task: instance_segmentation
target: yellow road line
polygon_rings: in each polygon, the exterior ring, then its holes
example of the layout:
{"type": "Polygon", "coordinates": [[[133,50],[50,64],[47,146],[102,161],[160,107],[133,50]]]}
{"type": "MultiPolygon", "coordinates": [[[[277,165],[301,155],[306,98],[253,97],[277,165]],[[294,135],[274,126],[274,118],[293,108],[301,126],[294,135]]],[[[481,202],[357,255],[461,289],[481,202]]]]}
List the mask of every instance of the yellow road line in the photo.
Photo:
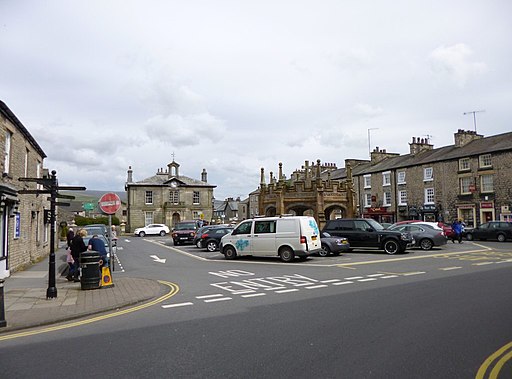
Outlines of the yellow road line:
{"type": "MultiPolygon", "coordinates": [[[[483,379],[485,376],[485,374],[491,364],[509,349],[512,349],[512,342],[504,346],[488,357],[480,367],[475,378],[478,379],[483,379]]],[[[501,369],[506,361],[512,359],[512,351],[511,351],[500,359],[491,372],[489,378],[495,379],[498,378],[498,374],[501,369]]]]}
{"type": "Polygon", "coordinates": [[[179,292],[179,286],[173,283],[159,280],[158,282],[171,288],[170,292],[150,302],[119,311],[94,317],[89,319],[58,325],[47,327],[40,329],[21,332],[0,336],[0,341],[34,335],[60,330],[92,323],[130,313],[146,308],[165,301],[179,292]]]}

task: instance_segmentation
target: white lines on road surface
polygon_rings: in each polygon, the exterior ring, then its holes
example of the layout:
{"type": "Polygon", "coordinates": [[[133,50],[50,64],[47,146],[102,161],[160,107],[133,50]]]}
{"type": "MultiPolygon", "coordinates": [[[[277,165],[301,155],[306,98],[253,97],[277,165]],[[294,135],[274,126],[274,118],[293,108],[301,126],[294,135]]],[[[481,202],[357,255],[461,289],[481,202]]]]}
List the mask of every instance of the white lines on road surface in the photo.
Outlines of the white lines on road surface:
{"type": "Polygon", "coordinates": [[[374,278],[367,278],[365,279],[359,279],[358,282],[362,282],[375,281],[378,279],[374,278]]]}
{"type": "Polygon", "coordinates": [[[416,272],[413,272],[401,274],[404,276],[408,276],[417,275],[426,274],[426,272],[420,271],[416,272]]]}
{"type": "Polygon", "coordinates": [[[263,293],[256,293],[252,294],[249,294],[240,296],[243,298],[248,298],[261,296],[265,296],[267,294],[263,293]]]}
{"type": "Polygon", "coordinates": [[[309,289],[313,289],[324,288],[328,287],[328,285],[322,284],[321,285],[307,286],[303,288],[309,289]]]}
{"type": "Polygon", "coordinates": [[[285,289],[287,290],[283,290],[275,291],[275,293],[283,294],[282,293],[298,292],[300,290],[298,289],[285,289]]]}
{"type": "MultiPolygon", "coordinates": [[[[232,300],[232,298],[230,297],[224,297],[220,298],[208,299],[204,300],[205,303],[215,302],[222,301],[232,300]]],[[[247,296],[246,294],[245,296],[247,296]]]]}
{"type": "Polygon", "coordinates": [[[333,285],[342,285],[355,283],[352,281],[345,281],[341,282],[333,283],[333,285]]]}
{"type": "Polygon", "coordinates": [[[394,278],[398,277],[398,275],[388,275],[380,277],[381,279],[385,279],[394,278]]]}
{"type": "Polygon", "coordinates": [[[193,303],[191,302],[186,302],[182,303],[178,303],[174,304],[162,305],[162,308],[166,309],[167,308],[173,308],[186,306],[193,305],[193,303]]]}
{"type": "Polygon", "coordinates": [[[494,264],[497,262],[479,262],[481,263],[477,263],[471,264],[475,266],[479,266],[486,265],[494,264]]]}
{"type": "Polygon", "coordinates": [[[460,269],[463,267],[459,266],[455,266],[453,267],[449,267],[441,268],[438,270],[447,271],[460,269]]]}

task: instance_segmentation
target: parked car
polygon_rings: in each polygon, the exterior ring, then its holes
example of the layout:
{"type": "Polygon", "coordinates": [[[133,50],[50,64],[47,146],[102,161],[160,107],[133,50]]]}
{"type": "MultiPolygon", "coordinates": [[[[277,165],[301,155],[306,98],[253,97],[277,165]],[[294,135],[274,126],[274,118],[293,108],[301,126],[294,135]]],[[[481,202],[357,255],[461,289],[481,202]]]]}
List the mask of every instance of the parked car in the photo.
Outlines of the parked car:
{"type": "Polygon", "coordinates": [[[501,221],[492,221],[480,225],[475,228],[467,228],[463,234],[468,241],[477,240],[485,240],[489,239],[496,240],[500,242],[504,242],[508,239],[512,239],[512,223],[501,221]]]}
{"type": "Polygon", "coordinates": [[[425,224],[436,225],[443,229],[444,233],[447,238],[451,238],[454,234],[452,227],[442,222],[428,222],[420,220],[404,220],[406,221],[401,221],[394,224],[392,226],[396,225],[400,225],[414,223],[421,223],[425,224]]]}
{"type": "Polygon", "coordinates": [[[402,232],[407,232],[411,234],[415,241],[415,246],[419,247],[423,250],[431,250],[435,246],[441,246],[447,244],[447,239],[442,228],[436,225],[438,224],[431,225],[424,223],[419,222],[417,223],[406,224],[398,225],[394,225],[389,228],[389,230],[394,230],[402,232]]]}
{"type": "MultiPolygon", "coordinates": [[[[110,251],[108,241],[103,235],[98,235],[97,239],[98,238],[104,242],[105,248],[107,252],[107,259],[110,259],[110,251]]],[[[82,238],[86,246],[88,246],[89,242],[89,240],[94,236],[92,235],[88,235],[82,238]]],[[[116,252],[115,247],[113,247],[113,251],[116,252]]]]}
{"type": "Polygon", "coordinates": [[[108,238],[108,229],[106,225],[102,224],[91,224],[81,227],[81,229],[85,229],[87,232],[87,234],[91,236],[95,234],[104,236],[108,238]]]}
{"type": "Polygon", "coordinates": [[[205,247],[210,253],[218,249],[221,240],[223,236],[227,234],[232,232],[234,228],[232,227],[215,227],[205,230],[201,236],[201,240],[200,241],[201,247],[205,247]]]}
{"type": "Polygon", "coordinates": [[[238,224],[233,231],[222,238],[220,249],[226,259],[234,259],[238,256],[242,255],[265,256],[279,256],[283,262],[290,262],[294,261],[296,256],[303,260],[307,259],[308,255],[317,254],[321,249],[321,245],[318,225],[313,217],[305,216],[278,216],[274,217],[264,217],[245,220],[238,224]]]}
{"type": "Polygon", "coordinates": [[[210,229],[212,229],[221,227],[225,227],[228,225],[207,225],[209,226],[204,226],[198,229],[195,234],[192,244],[196,246],[198,248],[202,248],[201,238],[202,234],[203,234],[210,229]]]}
{"type": "Polygon", "coordinates": [[[199,227],[198,222],[194,220],[187,221],[181,221],[176,223],[172,231],[172,236],[174,245],[178,245],[189,242],[192,243],[196,234],[196,232],[199,227]]]}
{"type": "Polygon", "coordinates": [[[134,235],[138,236],[143,237],[146,235],[157,235],[164,236],[170,232],[169,228],[166,225],[162,224],[150,224],[146,226],[141,228],[136,228],[134,231],[134,235]]]}
{"type": "Polygon", "coordinates": [[[319,251],[318,256],[325,257],[331,254],[337,257],[341,252],[345,252],[350,250],[350,245],[346,237],[332,237],[328,232],[324,232],[320,234],[321,240],[321,251],[319,251]]]}
{"type": "Polygon", "coordinates": [[[322,231],[334,236],[344,237],[348,239],[351,248],[374,248],[383,250],[388,254],[403,253],[408,248],[413,246],[414,242],[412,237],[409,233],[386,229],[375,220],[366,218],[358,218],[354,219],[348,218],[339,218],[341,219],[328,220],[322,231]]]}

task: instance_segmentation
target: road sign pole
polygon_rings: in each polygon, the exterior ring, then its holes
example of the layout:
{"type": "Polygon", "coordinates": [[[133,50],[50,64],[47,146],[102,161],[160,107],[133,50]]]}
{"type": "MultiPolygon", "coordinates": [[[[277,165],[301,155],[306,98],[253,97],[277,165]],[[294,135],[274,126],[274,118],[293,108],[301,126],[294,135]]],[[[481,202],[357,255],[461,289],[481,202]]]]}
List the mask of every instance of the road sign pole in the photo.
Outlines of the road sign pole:
{"type": "Polygon", "coordinates": [[[48,299],[57,297],[56,279],[55,260],[55,225],[56,219],[55,215],[57,194],[57,187],[56,172],[54,169],[51,173],[51,183],[50,206],[50,244],[49,267],[49,278],[47,291],[46,298],[48,299]]]}

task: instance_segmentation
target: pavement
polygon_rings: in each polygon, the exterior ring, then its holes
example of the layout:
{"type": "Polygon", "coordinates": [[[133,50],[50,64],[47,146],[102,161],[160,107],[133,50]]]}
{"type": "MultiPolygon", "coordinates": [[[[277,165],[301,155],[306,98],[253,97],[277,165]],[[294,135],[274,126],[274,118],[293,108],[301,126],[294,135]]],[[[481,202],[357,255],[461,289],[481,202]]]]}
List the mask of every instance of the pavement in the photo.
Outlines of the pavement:
{"type": "MultiPolygon", "coordinates": [[[[57,323],[115,310],[151,300],[165,293],[166,288],[157,281],[148,279],[127,277],[125,273],[112,272],[113,286],[108,286],[97,289],[81,290],[81,283],[68,281],[62,274],[66,272],[65,248],[59,248],[56,253],[56,278],[57,298],[46,299],[48,285],[49,257],[23,271],[12,273],[10,277],[5,279],[4,288],[4,308],[6,327],[0,327],[0,334],[12,331],[57,323]]],[[[1,309],[2,304],[0,304],[0,325],[2,320],[1,309]]]]}

